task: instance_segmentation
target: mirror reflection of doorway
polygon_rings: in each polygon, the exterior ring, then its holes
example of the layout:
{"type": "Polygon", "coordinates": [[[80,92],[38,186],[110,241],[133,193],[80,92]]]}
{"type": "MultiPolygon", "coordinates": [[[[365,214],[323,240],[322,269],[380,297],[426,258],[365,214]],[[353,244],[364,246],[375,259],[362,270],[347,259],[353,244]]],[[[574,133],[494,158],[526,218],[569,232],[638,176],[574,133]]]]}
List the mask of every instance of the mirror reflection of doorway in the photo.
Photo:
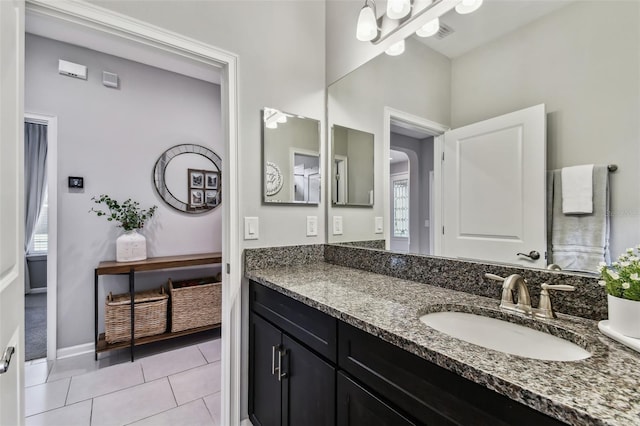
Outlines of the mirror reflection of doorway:
{"type": "Polygon", "coordinates": [[[407,154],[401,151],[390,150],[390,178],[391,198],[390,202],[391,208],[391,231],[390,250],[400,252],[409,252],[410,231],[409,227],[410,203],[409,178],[409,158],[407,154]]]}
{"type": "Polygon", "coordinates": [[[320,199],[320,186],[319,157],[318,155],[299,153],[301,152],[294,152],[293,157],[294,166],[293,169],[293,193],[295,202],[314,202],[319,203],[320,199]]]}

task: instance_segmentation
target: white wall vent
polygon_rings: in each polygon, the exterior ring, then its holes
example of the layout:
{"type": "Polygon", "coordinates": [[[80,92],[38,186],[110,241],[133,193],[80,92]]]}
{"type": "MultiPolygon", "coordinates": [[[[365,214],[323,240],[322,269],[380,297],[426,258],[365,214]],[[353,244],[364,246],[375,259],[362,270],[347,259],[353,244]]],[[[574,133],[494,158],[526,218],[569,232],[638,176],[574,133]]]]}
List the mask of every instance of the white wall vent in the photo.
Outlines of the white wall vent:
{"type": "Polygon", "coordinates": [[[104,71],[103,72],[103,85],[113,88],[118,88],[118,82],[119,82],[117,74],[104,71]]]}
{"type": "Polygon", "coordinates": [[[441,40],[455,32],[455,30],[447,25],[441,22],[440,21],[440,26],[439,30],[434,36],[436,39],[441,40]]]}
{"type": "Polygon", "coordinates": [[[77,64],[59,59],[59,74],[60,74],[72,77],[87,80],[87,67],[83,65],[77,64]]]}

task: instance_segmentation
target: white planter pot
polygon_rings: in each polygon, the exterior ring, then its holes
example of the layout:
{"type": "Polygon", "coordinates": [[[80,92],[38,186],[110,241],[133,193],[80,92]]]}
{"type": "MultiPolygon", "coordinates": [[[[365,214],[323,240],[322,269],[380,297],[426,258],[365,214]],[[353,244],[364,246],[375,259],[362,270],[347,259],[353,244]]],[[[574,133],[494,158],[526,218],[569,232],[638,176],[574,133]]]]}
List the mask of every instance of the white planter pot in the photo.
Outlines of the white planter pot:
{"type": "Polygon", "coordinates": [[[608,314],[610,327],[615,331],[629,337],[636,338],[640,338],[640,301],[635,301],[624,299],[609,295],[607,295],[608,299],[608,314]]]}
{"type": "Polygon", "coordinates": [[[116,262],[126,262],[144,260],[147,258],[146,249],[146,239],[143,235],[138,233],[136,229],[129,231],[125,231],[116,241],[116,262]]]}

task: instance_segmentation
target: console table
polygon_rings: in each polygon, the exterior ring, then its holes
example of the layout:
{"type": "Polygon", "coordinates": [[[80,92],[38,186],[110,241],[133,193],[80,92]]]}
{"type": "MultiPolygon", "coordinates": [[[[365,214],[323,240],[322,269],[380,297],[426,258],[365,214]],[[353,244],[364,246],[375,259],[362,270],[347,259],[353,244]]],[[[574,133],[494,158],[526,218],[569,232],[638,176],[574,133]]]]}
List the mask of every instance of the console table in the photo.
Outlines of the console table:
{"type": "Polygon", "coordinates": [[[218,328],[220,324],[196,328],[178,332],[167,332],[157,335],[134,339],[135,323],[134,307],[135,277],[137,272],[151,271],[155,270],[179,268],[201,265],[213,265],[222,263],[222,256],[220,252],[149,258],[141,261],[127,262],[105,261],[100,262],[94,273],[94,307],[95,315],[94,319],[95,353],[95,360],[100,352],[130,347],[131,361],[134,361],[134,351],[136,346],[218,328]],[[130,317],[131,321],[131,337],[129,341],[107,344],[103,334],[98,334],[98,293],[99,279],[100,275],[129,275],[129,290],[131,301],[130,317]]]}

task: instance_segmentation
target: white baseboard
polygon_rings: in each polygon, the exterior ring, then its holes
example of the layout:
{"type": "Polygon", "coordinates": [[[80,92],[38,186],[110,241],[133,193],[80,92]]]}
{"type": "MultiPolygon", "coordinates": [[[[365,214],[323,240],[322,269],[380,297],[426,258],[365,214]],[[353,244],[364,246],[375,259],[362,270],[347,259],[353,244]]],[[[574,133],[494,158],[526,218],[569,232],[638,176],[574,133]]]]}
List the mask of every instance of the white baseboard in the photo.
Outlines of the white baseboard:
{"type": "Polygon", "coordinates": [[[240,426],[253,426],[251,422],[248,418],[244,418],[246,419],[241,420],[240,426]]]}
{"type": "Polygon", "coordinates": [[[94,343],[86,343],[84,344],[58,349],[56,355],[56,359],[62,359],[94,352],[94,343]]]}

